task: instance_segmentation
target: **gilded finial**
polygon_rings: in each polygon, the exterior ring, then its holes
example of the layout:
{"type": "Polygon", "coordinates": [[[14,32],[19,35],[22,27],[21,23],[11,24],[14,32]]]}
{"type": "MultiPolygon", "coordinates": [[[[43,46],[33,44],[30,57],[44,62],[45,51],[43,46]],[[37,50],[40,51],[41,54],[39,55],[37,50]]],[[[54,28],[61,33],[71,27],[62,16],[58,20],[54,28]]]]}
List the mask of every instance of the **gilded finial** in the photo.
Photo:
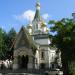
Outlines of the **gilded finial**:
{"type": "Polygon", "coordinates": [[[37,0],[36,5],[36,6],[40,6],[40,0],[37,0]]]}
{"type": "Polygon", "coordinates": [[[39,2],[39,0],[36,1],[39,2]]]}
{"type": "Polygon", "coordinates": [[[37,0],[37,3],[40,3],[40,0],[37,0]]]}

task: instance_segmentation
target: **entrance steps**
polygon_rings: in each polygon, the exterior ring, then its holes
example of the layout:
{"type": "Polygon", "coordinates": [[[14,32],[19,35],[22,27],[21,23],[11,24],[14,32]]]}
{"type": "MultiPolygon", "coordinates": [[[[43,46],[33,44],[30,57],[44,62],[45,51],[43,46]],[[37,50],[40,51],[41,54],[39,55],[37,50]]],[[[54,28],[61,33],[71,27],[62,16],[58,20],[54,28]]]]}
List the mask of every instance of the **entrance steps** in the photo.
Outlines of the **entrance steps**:
{"type": "Polygon", "coordinates": [[[0,73],[2,73],[0,75],[45,75],[49,74],[47,75],[54,75],[58,74],[59,75],[63,75],[63,72],[61,71],[56,71],[46,70],[42,70],[30,69],[31,70],[27,69],[29,70],[22,69],[18,69],[20,70],[3,70],[1,71],[0,69],[0,73]],[[46,74],[46,73],[47,73],[47,74],[46,74]]]}

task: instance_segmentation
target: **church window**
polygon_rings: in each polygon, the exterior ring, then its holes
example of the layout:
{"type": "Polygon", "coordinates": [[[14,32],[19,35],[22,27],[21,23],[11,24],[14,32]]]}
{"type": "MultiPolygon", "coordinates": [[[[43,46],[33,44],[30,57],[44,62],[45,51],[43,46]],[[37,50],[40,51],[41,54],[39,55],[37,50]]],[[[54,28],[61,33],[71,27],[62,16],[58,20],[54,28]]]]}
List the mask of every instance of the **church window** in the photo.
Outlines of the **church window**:
{"type": "Polygon", "coordinates": [[[38,25],[36,23],[36,29],[38,29],[38,25]]]}
{"type": "Polygon", "coordinates": [[[41,59],[44,59],[44,52],[41,52],[41,59]]]}

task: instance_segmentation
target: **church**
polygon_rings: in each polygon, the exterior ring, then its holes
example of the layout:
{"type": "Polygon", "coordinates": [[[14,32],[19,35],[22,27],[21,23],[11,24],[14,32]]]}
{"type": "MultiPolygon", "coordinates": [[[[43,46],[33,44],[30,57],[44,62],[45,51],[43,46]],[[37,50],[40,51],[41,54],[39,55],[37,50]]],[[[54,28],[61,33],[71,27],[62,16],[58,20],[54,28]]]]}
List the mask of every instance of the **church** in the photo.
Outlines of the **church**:
{"type": "MultiPolygon", "coordinates": [[[[34,18],[32,22],[25,26],[22,26],[15,40],[14,45],[14,53],[13,57],[14,55],[13,68],[15,69],[22,68],[31,69],[35,68],[36,69],[49,69],[54,68],[58,65],[54,64],[55,59],[57,55],[56,54],[56,48],[50,48],[51,39],[49,37],[49,30],[46,24],[46,23],[42,17],[41,18],[40,11],[40,3],[38,0],[36,3],[36,10],[34,18]]],[[[61,64],[60,52],[59,55],[59,64],[61,64]]]]}

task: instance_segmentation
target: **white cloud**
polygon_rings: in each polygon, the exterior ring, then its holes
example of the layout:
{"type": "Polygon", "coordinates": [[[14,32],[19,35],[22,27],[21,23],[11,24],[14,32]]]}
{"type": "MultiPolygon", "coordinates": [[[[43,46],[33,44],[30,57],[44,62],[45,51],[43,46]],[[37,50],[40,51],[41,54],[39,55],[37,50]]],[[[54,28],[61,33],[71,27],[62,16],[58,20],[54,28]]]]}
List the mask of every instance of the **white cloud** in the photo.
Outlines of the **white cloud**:
{"type": "Polygon", "coordinates": [[[29,21],[32,21],[34,17],[35,13],[36,12],[32,10],[28,10],[26,11],[20,15],[18,16],[14,15],[15,18],[19,20],[25,20],[25,19],[29,21]]]}
{"type": "MultiPolygon", "coordinates": [[[[14,15],[15,19],[22,21],[24,20],[31,21],[33,20],[35,15],[35,11],[31,10],[28,10],[24,12],[20,15],[14,15]]],[[[45,20],[48,19],[49,16],[48,13],[43,14],[42,16],[45,20]]]]}
{"type": "Polygon", "coordinates": [[[47,13],[43,14],[42,16],[45,20],[49,18],[49,14],[47,13]]]}

